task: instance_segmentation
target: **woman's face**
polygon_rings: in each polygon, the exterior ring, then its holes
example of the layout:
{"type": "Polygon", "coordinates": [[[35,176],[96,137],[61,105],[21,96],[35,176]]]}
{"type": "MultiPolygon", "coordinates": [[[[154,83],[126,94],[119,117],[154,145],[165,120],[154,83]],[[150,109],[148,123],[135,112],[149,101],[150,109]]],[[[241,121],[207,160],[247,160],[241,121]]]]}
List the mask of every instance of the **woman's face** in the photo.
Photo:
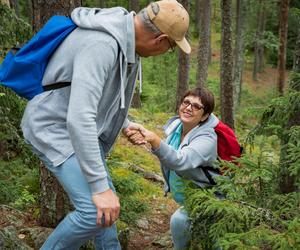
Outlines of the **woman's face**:
{"type": "Polygon", "coordinates": [[[208,116],[208,114],[204,115],[204,107],[199,97],[195,96],[188,96],[186,97],[185,97],[179,108],[179,116],[183,124],[183,125],[188,126],[192,128],[198,125],[200,122],[205,120],[208,116]]]}

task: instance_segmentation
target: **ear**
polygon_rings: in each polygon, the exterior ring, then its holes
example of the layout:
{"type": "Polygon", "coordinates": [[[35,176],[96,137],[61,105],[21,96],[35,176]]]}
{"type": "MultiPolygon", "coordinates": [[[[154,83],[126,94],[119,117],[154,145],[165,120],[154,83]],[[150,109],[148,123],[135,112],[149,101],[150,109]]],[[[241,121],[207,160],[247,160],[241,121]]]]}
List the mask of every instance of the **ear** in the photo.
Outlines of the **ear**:
{"type": "Polygon", "coordinates": [[[200,121],[202,122],[206,121],[206,120],[209,116],[209,114],[206,114],[202,116],[200,121]]]}
{"type": "Polygon", "coordinates": [[[164,34],[162,34],[158,36],[155,38],[155,44],[159,44],[163,41],[168,38],[168,35],[164,34]]]}

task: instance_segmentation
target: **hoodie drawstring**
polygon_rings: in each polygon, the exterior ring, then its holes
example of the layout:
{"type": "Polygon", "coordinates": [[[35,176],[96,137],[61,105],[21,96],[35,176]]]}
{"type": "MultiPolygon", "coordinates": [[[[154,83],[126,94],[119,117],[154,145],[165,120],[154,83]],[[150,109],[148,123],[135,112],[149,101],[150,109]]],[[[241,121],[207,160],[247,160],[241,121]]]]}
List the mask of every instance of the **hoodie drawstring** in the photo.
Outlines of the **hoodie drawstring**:
{"type": "Polygon", "coordinates": [[[140,61],[142,61],[140,57],[139,64],[138,72],[139,84],[139,94],[143,93],[142,92],[142,62],[140,61]]]}
{"type": "Polygon", "coordinates": [[[121,92],[121,109],[125,109],[125,84],[124,79],[126,78],[127,70],[127,61],[125,57],[125,69],[123,69],[123,54],[120,50],[119,59],[120,57],[120,70],[121,84],[120,88],[121,92]]]}

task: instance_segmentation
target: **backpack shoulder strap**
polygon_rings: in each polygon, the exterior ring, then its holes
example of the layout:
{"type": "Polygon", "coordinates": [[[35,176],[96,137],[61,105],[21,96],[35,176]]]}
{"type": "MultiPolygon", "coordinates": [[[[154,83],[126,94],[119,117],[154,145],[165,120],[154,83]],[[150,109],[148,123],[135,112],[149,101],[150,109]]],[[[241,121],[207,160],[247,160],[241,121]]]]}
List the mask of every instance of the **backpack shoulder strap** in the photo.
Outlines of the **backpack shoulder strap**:
{"type": "Polygon", "coordinates": [[[54,83],[50,85],[43,86],[43,90],[46,91],[54,90],[57,89],[66,87],[71,85],[71,82],[56,82],[58,83],[54,83]]]}

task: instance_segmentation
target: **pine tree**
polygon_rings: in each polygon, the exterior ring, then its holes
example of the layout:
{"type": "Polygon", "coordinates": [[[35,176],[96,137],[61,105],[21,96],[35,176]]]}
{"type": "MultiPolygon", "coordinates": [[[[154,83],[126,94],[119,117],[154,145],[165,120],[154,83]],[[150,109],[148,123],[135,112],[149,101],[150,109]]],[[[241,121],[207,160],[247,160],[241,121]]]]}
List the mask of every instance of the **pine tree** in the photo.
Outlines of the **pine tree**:
{"type": "Polygon", "coordinates": [[[232,0],[221,0],[222,21],[222,25],[221,30],[222,28],[221,41],[221,56],[220,63],[221,73],[220,80],[221,80],[220,84],[221,92],[220,90],[221,108],[221,116],[223,121],[233,129],[234,129],[234,123],[233,100],[233,61],[232,38],[231,24],[232,14],[232,0]]]}
{"type": "MultiPolygon", "coordinates": [[[[189,70],[190,66],[190,56],[179,50],[178,61],[178,75],[177,86],[176,97],[175,112],[176,112],[180,104],[182,98],[185,93],[188,89],[189,70]]],[[[185,9],[189,12],[189,1],[187,0],[181,0],[181,2],[185,9]]]]}
{"type": "Polygon", "coordinates": [[[208,69],[210,53],[210,29],[211,21],[210,23],[211,13],[211,1],[209,0],[199,0],[199,5],[200,9],[199,13],[200,17],[199,19],[200,24],[199,31],[199,41],[197,59],[197,74],[196,79],[198,87],[199,86],[204,86],[206,83],[208,73],[208,69]]]}

